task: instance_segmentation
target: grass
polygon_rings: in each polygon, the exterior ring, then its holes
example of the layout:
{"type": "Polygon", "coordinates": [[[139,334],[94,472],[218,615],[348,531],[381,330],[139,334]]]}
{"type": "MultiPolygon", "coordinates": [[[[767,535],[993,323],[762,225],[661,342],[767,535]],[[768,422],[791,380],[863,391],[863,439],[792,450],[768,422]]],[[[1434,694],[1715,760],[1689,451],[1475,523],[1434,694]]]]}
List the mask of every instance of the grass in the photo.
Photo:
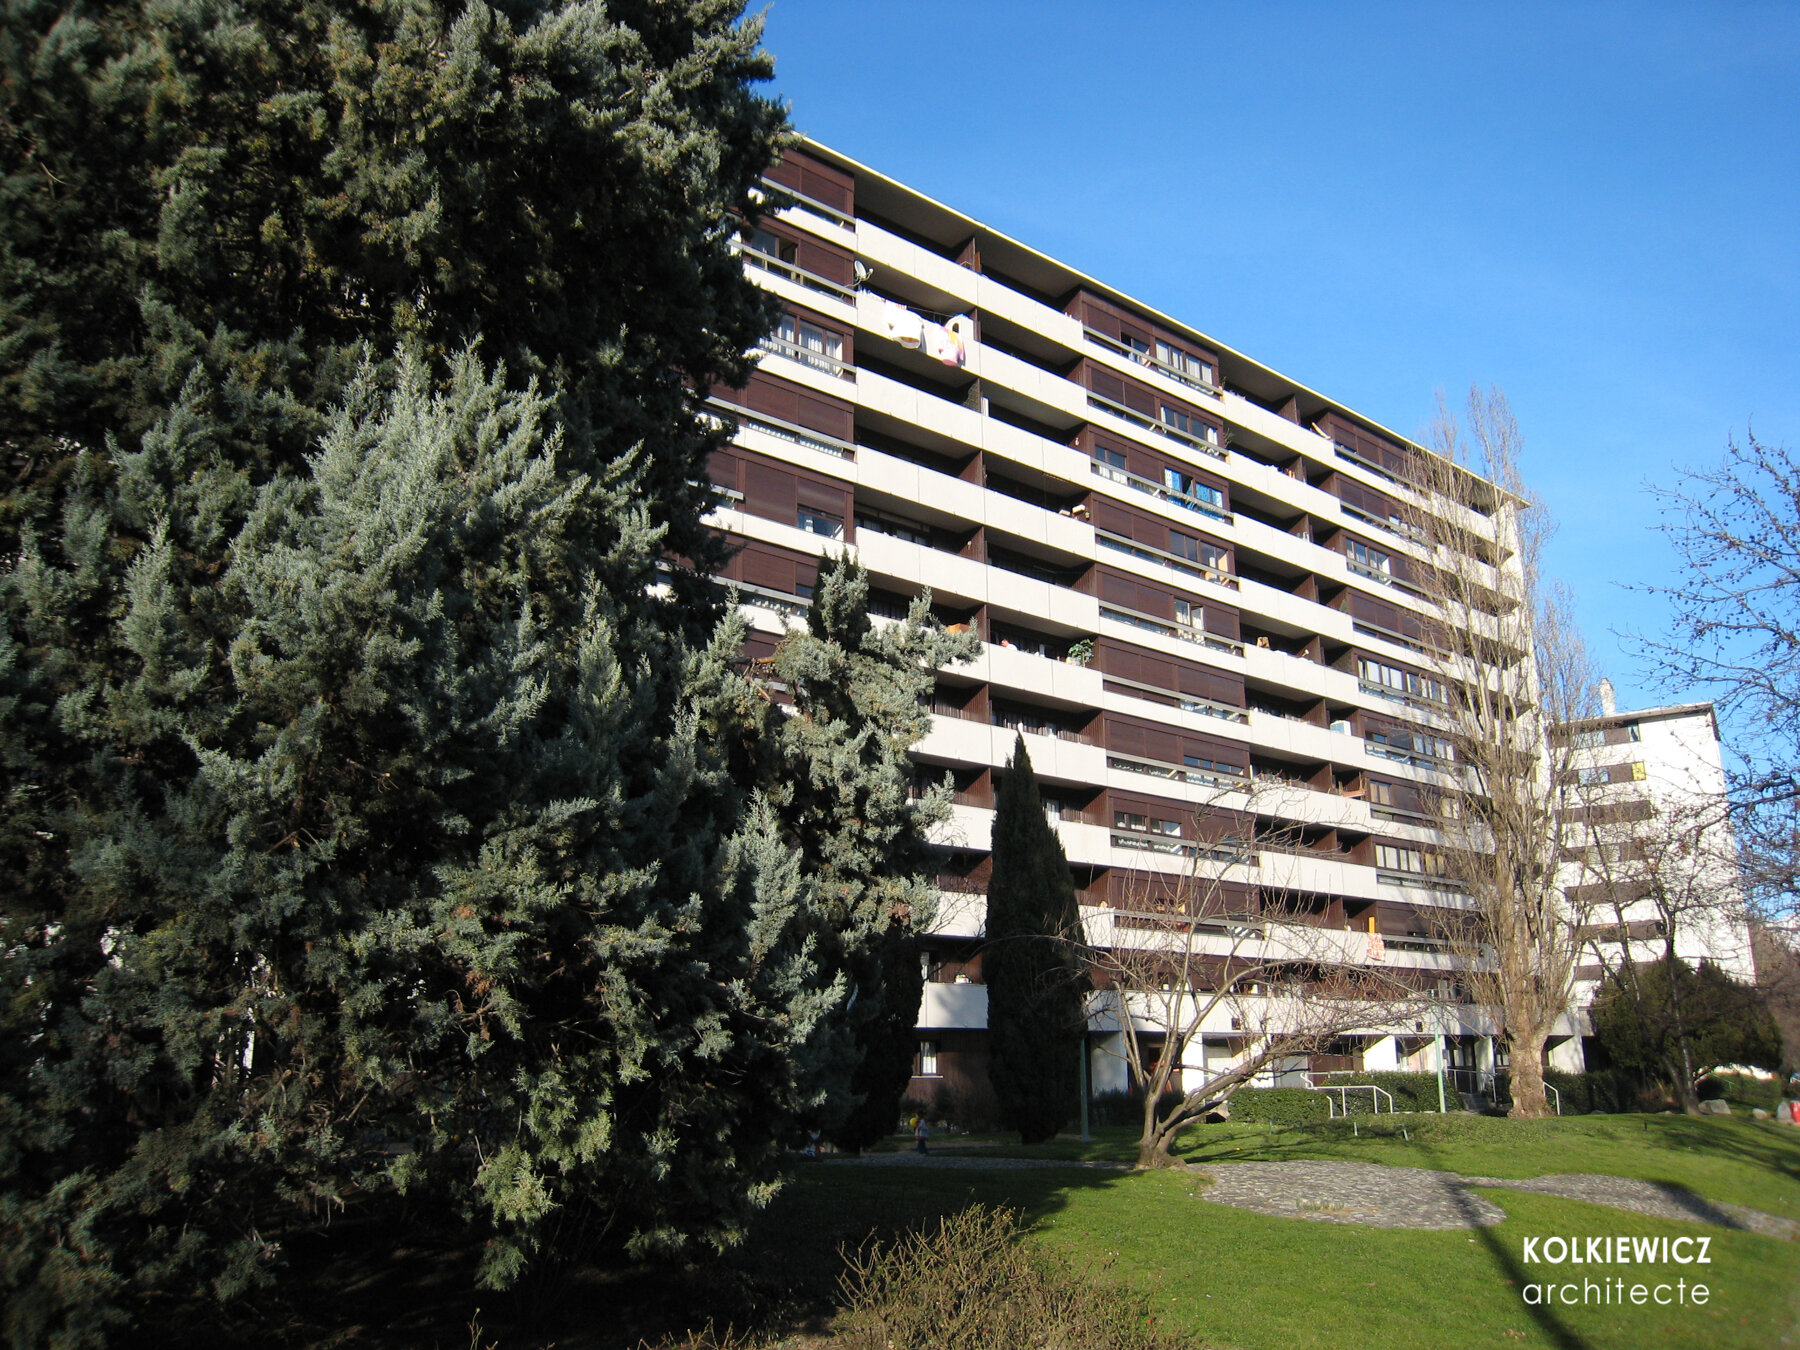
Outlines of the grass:
{"type": "MultiPolygon", "coordinates": [[[[1649,1218],[1570,1200],[1500,1189],[1483,1192],[1507,1212],[1506,1222],[1478,1233],[1389,1230],[1265,1216],[1205,1202],[1200,1175],[1066,1170],[992,1171],[867,1168],[827,1162],[804,1170],[766,1219],[792,1255],[860,1237],[869,1226],[904,1227],[975,1201],[1020,1207],[1034,1226],[1032,1237],[1100,1281],[1118,1281],[1149,1297],[1158,1316],[1206,1346],[1299,1350],[1380,1345],[1421,1350],[1455,1344],[1546,1346],[1573,1350],[1800,1345],[1800,1244],[1649,1218]],[[1680,1235],[1710,1233],[1713,1263],[1700,1271],[1712,1294],[1706,1307],[1619,1306],[1526,1307],[1520,1287],[1550,1268],[1519,1266],[1523,1238],[1535,1235],[1680,1235]]],[[[1620,1116],[1522,1122],[1474,1117],[1412,1116],[1352,1135],[1348,1128],[1201,1127],[1187,1141],[1191,1161],[1339,1157],[1507,1177],[1590,1171],[1684,1184],[1708,1196],[1800,1218],[1800,1131],[1739,1120],[1620,1116]]],[[[1088,1144],[1065,1138],[1029,1151],[1003,1141],[958,1138],[939,1151],[1060,1157],[1130,1158],[1130,1131],[1106,1130],[1088,1144]]],[[[1671,1282],[1696,1267],[1600,1267],[1608,1277],[1671,1282]]],[[[1561,1281],[1589,1273],[1589,1268],[1557,1267],[1561,1281]]]]}
{"type": "MultiPolygon", "coordinates": [[[[1297,1126],[1225,1124],[1192,1126],[1181,1138],[1177,1154],[1188,1162],[1338,1159],[1449,1170],[1465,1175],[1524,1178],[1556,1173],[1591,1172],[1684,1185],[1712,1199],[1748,1205],[1800,1220],[1800,1129],[1737,1118],[1628,1115],[1594,1115],[1526,1121],[1471,1115],[1404,1114],[1297,1126]]],[[[1128,1127],[1100,1127],[1088,1143],[1067,1134],[1040,1146],[1024,1147],[1013,1137],[990,1135],[950,1136],[932,1143],[933,1152],[956,1156],[1007,1156],[1129,1162],[1136,1158],[1136,1133],[1128,1127]]]]}
{"type": "Polygon", "coordinates": [[[1794,1333],[1800,1254],[1795,1245],[1728,1232],[1715,1235],[1712,1300],[1706,1308],[1527,1308],[1520,1297],[1521,1271],[1516,1264],[1524,1236],[1554,1233],[1676,1235],[1695,1229],[1549,1197],[1495,1192],[1509,1220],[1483,1233],[1394,1231],[1262,1216],[1204,1202],[1190,1177],[1179,1174],[1124,1174],[1072,1187],[1052,1173],[959,1174],[822,1169],[788,1199],[789,1214],[815,1209],[930,1213],[976,1200],[1019,1205],[1037,1225],[1037,1239],[1099,1280],[1118,1280],[1148,1296],[1165,1322],[1210,1345],[1253,1347],[1433,1347],[1472,1343],[1594,1347],[1767,1347],[1794,1333]]]}

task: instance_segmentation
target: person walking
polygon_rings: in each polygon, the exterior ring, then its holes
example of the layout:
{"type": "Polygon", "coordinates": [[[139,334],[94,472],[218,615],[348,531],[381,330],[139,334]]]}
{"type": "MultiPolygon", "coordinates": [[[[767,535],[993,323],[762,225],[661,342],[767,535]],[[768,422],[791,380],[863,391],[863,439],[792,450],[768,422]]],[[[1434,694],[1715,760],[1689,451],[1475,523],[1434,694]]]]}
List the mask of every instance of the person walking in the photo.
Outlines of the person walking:
{"type": "Polygon", "coordinates": [[[927,1141],[929,1134],[929,1128],[923,1116],[915,1115],[912,1119],[914,1136],[918,1154],[923,1155],[928,1154],[927,1141]]]}

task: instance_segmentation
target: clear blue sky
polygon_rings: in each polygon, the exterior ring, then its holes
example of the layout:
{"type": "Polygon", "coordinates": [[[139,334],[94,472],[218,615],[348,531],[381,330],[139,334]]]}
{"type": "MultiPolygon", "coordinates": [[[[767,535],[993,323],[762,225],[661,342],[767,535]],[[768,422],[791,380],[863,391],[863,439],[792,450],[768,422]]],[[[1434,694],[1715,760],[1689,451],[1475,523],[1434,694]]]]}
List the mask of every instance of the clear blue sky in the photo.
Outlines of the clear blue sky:
{"type": "Polygon", "coordinates": [[[765,37],[796,126],[830,145],[1162,309],[1402,433],[1422,436],[1438,388],[1459,399],[1472,380],[1503,386],[1525,431],[1528,474],[1560,523],[1551,568],[1575,589],[1588,641],[1629,704],[1698,694],[1652,683],[1613,631],[1659,629],[1662,603],[1624,587],[1668,578],[1672,564],[1646,484],[1672,482],[1676,466],[1709,464],[1750,423],[1765,441],[1800,443],[1800,4],[1455,4],[943,3],[938,0],[774,0],[765,37]]]}

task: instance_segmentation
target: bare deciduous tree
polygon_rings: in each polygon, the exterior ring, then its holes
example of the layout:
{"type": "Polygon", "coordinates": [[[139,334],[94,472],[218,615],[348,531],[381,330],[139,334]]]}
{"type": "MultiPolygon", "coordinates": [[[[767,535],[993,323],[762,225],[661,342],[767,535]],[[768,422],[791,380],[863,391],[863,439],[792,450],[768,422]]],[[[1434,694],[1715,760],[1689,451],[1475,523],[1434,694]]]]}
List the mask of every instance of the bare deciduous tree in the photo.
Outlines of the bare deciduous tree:
{"type": "Polygon", "coordinates": [[[1561,815],[1568,808],[1573,748],[1554,729],[1594,713],[1594,682],[1566,592],[1546,581],[1541,568],[1552,525],[1523,482],[1518,425],[1501,391],[1472,389],[1462,421],[1440,400],[1432,457],[1422,460],[1399,523],[1426,552],[1415,586],[1432,612],[1428,657],[1444,698],[1431,719],[1452,748],[1454,764],[1436,802],[1443,838],[1442,869],[1467,890],[1468,906],[1446,929],[1465,967],[1470,992],[1492,1015],[1509,1049],[1514,1117],[1547,1115],[1542,1069],[1543,1046],[1567,1011],[1583,915],[1565,899],[1559,880],[1561,815]]]}
{"type": "Polygon", "coordinates": [[[1581,934],[1585,954],[1639,1007],[1641,1018],[1666,1024],[1675,1061],[1669,1065],[1669,1082],[1689,1114],[1699,1114],[1698,1078],[1713,1065],[1696,1064],[1682,1001],[1685,982],[1664,978],[1647,987],[1640,970],[1649,961],[1672,963],[1683,958],[1679,944],[1721,959],[1733,954],[1721,949],[1743,925],[1743,903],[1727,800],[1702,794],[1680,794],[1665,786],[1657,798],[1619,794],[1608,784],[1580,781],[1588,769],[1575,770],[1586,801],[1565,825],[1566,855],[1571,863],[1568,892],[1590,920],[1581,934]]]}
{"type": "Polygon", "coordinates": [[[1270,794],[1250,793],[1245,807],[1231,808],[1227,793],[1194,813],[1195,836],[1178,871],[1140,874],[1115,904],[1086,913],[1087,956],[1096,985],[1091,1014],[1114,1022],[1131,1080],[1145,1092],[1137,1162],[1141,1168],[1172,1165],[1172,1146],[1183,1127],[1226,1104],[1232,1094],[1265,1071],[1320,1052],[1348,1033],[1404,1023],[1429,1002],[1416,980],[1368,958],[1375,945],[1366,934],[1327,928],[1305,897],[1283,885],[1282,856],[1302,847],[1300,830],[1281,824],[1270,794]],[[1233,1053],[1228,1065],[1194,1064],[1188,1053],[1207,1029],[1229,1028],[1233,1053]]]}
{"type": "Polygon", "coordinates": [[[1800,463],[1789,449],[1765,444],[1750,433],[1743,443],[1729,441],[1723,462],[1714,468],[1687,472],[1674,488],[1653,489],[1664,507],[1665,526],[1685,575],[1672,586],[1646,588],[1666,596],[1672,608],[1672,634],[1665,639],[1640,639],[1640,647],[1673,686],[1706,689],[1737,732],[1734,746],[1743,759],[1733,774],[1732,793],[1750,898],[1763,922],[1792,931],[1800,924],[1795,898],[1800,884],[1800,463]]]}

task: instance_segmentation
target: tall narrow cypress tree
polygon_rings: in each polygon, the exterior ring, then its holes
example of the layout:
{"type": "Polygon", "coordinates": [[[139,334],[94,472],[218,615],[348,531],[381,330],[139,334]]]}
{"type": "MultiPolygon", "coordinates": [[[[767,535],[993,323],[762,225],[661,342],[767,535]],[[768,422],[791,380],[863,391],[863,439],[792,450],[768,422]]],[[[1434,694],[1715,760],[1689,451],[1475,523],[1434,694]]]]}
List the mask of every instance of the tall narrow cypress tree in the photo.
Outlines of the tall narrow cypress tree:
{"type": "Polygon", "coordinates": [[[1079,1055],[1083,1044],[1086,983],[1078,956],[1079,912],[1067,860],[1055,830],[1050,826],[1026,748],[1021,735],[999,790],[994,820],[983,969],[989,999],[989,1072],[1006,1128],[1018,1130],[1024,1143],[1038,1143],[1053,1137],[1078,1106],[1079,1055]]]}

